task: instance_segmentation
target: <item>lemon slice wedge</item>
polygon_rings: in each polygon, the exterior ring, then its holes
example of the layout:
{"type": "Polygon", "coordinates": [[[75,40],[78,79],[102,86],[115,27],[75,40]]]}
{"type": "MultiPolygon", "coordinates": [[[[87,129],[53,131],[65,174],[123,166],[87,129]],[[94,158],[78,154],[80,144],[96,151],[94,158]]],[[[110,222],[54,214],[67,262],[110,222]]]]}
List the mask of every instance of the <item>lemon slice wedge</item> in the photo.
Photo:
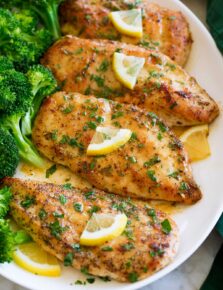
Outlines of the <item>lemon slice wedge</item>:
{"type": "Polygon", "coordinates": [[[131,9],[133,10],[117,11],[109,13],[109,17],[116,29],[121,33],[129,36],[141,38],[143,34],[142,17],[142,10],[140,9],[131,9]]]}
{"type": "Polygon", "coordinates": [[[119,214],[115,215],[109,214],[99,214],[93,213],[93,214],[87,224],[80,238],[80,244],[88,246],[95,246],[100,245],[117,237],[122,234],[126,226],[127,222],[127,218],[125,214],[119,214]]]}
{"type": "Polygon", "coordinates": [[[208,125],[201,125],[197,126],[194,126],[187,130],[180,136],[180,140],[183,142],[186,149],[188,153],[190,160],[191,161],[195,161],[202,160],[210,156],[211,152],[207,136],[208,138],[209,130],[208,125]]]}
{"type": "Polygon", "coordinates": [[[40,247],[35,243],[33,242],[29,242],[31,243],[22,244],[17,247],[14,253],[13,258],[16,264],[28,271],[34,274],[38,274],[38,275],[55,277],[56,276],[60,276],[61,272],[61,269],[57,259],[53,256],[49,254],[40,247]]]}
{"type": "Polygon", "coordinates": [[[128,129],[120,129],[109,127],[97,127],[94,135],[87,149],[87,155],[92,155],[90,156],[99,155],[103,155],[112,152],[117,149],[121,146],[128,142],[131,137],[132,132],[128,129]]]}
{"type": "Polygon", "coordinates": [[[113,69],[116,76],[119,81],[125,86],[130,89],[133,89],[136,83],[139,74],[144,65],[145,61],[145,58],[143,58],[132,56],[128,56],[122,53],[115,52],[113,56],[113,69]]]}

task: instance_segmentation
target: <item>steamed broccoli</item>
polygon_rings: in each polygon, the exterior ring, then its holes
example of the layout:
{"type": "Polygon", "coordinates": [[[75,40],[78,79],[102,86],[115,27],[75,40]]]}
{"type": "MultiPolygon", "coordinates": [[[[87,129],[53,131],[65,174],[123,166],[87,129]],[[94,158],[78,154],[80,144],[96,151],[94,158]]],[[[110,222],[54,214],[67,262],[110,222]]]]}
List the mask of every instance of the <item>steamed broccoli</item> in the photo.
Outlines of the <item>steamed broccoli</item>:
{"type": "MultiPolygon", "coordinates": [[[[0,73],[0,125],[3,130],[1,138],[1,142],[5,143],[8,135],[8,133],[12,134],[18,148],[20,157],[24,160],[38,167],[42,167],[44,163],[43,159],[39,155],[30,141],[22,134],[20,124],[21,120],[32,105],[33,98],[30,84],[26,75],[13,69],[12,70],[8,70],[3,73],[0,73]],[[10,103],[10,96],[14,100],[10,103]],[[5,80],[1,84],[1,79],[5,80]]],[[[12,165],[11,162],[5,170],[6,172],[11,170],[12,165]]],[[[8,160],[6,155],[5,163],[7,164],[8,160]]],[[[4,155],[1,155],[1,158],[4,159],[4,155]]],[[[4,172],[3,168],[1,172],[4,172]]]]}
{"type": "Polygon", "coordinates": [[[49,47],[52,42],[52,37],[49,31],[44,28],[38,28],[38,23],[33,12],[28,12],[28,10],[17,12],[15,11],[11,12],[8,10],[0,7],[0,51],[3,55],[7,56],[9,60],[13,61],[16,67],[22,70],[26,70],[28,66],[37,62],[47,48],[49,47]]]}
{"type": "Polygon", "coordinates": [[[13,176],[17,167],[19,163],[19,153],[17,145],[12,135],[7,131],[0,128],[0,178],[2,178],[6,176],[13,176]]]}
{"type": "Polygon", "coordinates": [[[8,262],[12,261],[13,252],[15,248],[16,245],[21,244],[27,242],[31,240],[30,236],[23,230],[19,230],[15,232],[11,229],[9,222],[9,220],[5,219],[6,214],[8,213],[9,207],[10,202],[12,197],[12,193],[9,187],[5,187],[1,189],[0,190],[0,263],[8,262]]]}
{"type": "Polygon", "coordinates": [[[33,98],[32,105],[26,114],[22,121],[22,131],[24,135],[30,135],[32,130],[32,124],[35,117],[44,98],[49,95],[53,93],[57,87],[57,83],[51,71],[47,68],[41,65],[35,65],[29,69],[26,75],[27,75],[29,82],[31,85],[32,92],[33,98]]]}
{"type": "Polygon", "coordinates": [[[45,26],[50,32],[53,37],[54,41],[55,40],[59,39],[61,35],[59,22],[58,15],[58,11],[59,5],[65,0],[2,0],[1,4],[3,8],[4,7],[11,9],[15,7],[20,8],[30,9],[31,10],[38,14],[45,26]]]}

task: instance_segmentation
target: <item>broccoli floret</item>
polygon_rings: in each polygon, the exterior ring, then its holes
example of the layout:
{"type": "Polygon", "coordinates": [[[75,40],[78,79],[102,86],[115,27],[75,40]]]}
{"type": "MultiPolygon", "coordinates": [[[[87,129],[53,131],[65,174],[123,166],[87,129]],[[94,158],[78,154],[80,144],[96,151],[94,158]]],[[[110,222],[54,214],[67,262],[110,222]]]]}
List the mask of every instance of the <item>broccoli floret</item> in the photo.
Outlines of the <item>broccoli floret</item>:
{"type": "MultiPolygon", "coordinates": [[[[5,78],[5,86],[0,87],[0,88],[4,93],[8,87],[9,87],[13,93],[14,99],[13,103],[9,106],[3,109],[0,109],[0,124],[3,129],[7,130],[13,136],[19,151],[19,154],[22,159],[38,167],[43,167],[44,163],[43,159],[38,154],[30,140],[29,140],[22,134],[20,124],[21,120],[29,109],[32,103],[33,99],[31,88],[30,84],[27,77],[22,73],[18,72],[14,70],[10,70],[5,72],[4,76],[5,78]]],[[[1,99],[0,103],[6,103],[7,98],[7,94],[1,94],[1,99]]],[[[2,78],[2,73],[0,75],[2,78]]]]}
{"type": "Polygon", "coordinates": [[[7,131],[0,128],[0,178],[2,178],[6,176],[13,176],[17,167],[19,163],[19,153],[17,145],[12,135],[7,131]]]}
{"type": "Polygon", "coordinates": [[[25,111],[27,111],[30,106],[31,102],[30,96],[31,92],[31,88],[27,78],[23,73],[19,72],[18,72],[13,69],[14,70],[10,70],[0,73],[0,108],[4,113],[8,113],[16,110],[22,106],[25,111]]]}
{"type": "Polygon", "coordinates": [[[4,0],[1,2],[1,6],[6,8],[11,9],[15,7],[25,9],[29,9],[33,11],[38,14],[41,19],[46,27],[50,32],[53,37],[54,41],[60,38],[61,34],[58,16],[58,9],[60,5],[64,0],[12,0],[10,1],[4,0]]]}
{"type": "Polygon", "coordinates": [[[32,124],[35,117],[44,98],[49,95],[53,93],[56,89],[57,87],[57,83],[51,71],[47,68],[41,65],[35,65],[29,69],[26,75],[27,75],[30,84],[32,89],[33,99],[32,105],[29,110],[26,114],[22,121],[22,131],[24,135],[30,135],[32,130],[32,124]]]}
{"type": "Polygon", "coordinates": [[[12,231],[12,230],[9,223],[9,220],[4,219],[9,210],[9,207],[12,196],[12,193],[9,187],[3,187],[0,191],[0,263],[9,262],[12,260],[13,252],[16,245],[28,242],[32,239],[30,237],[24,230],[12,231]]]}
{"type": "Polygon", "coordinates": [[[0,56],[0,73],[4,72],[2,73],[6,72],[5,71],[14,69],[14,65],[13,64],[8,58],[4,56],[0,56]]]}
{"type": "Polygon", "coordinates": [[[38,26],[35,26],[36,18],[32,18],[31,16],[33,12],[28,13],[27,9],[24,15],[20,12],[11,12],[8,10],[0,7],[0,33],[1,37],[0,42],[0,52],[4,55],[8,57],[14,63],[15,67],[21,70],[26,70],[28,66],[33,64],[37,62],[44,52],[50,45],[52,42],[52,37],[49,31],[44,28],[38,28],[38,26]]]}
{"type": "Polygon", "coordinates": [[[15,246],[14,239],[14,235],[9,225],[9,221],[4,219],[0,219],[0,263],[9,262],[11,262],[12,261],[13,253],[15,246]]]}
{"type": "Polygon", "coordinates": [[[9,187],[2,187],[4,188],[0,189],[0,218],[4,218],[6,215],[9,209],[9,205],[12,197],[12,193],[9,187]]]}
{"type": "Polygon", "coordinates": [[[21,28],[23,32],[30,33],[35,33],[36,28],[37,30],[38,21],[39,23],[37,15],[33,11],[26,9],[22,9],[24,10],[15,10],[14,14],[15,18],[19,21],[20,25],[21,28]]]}

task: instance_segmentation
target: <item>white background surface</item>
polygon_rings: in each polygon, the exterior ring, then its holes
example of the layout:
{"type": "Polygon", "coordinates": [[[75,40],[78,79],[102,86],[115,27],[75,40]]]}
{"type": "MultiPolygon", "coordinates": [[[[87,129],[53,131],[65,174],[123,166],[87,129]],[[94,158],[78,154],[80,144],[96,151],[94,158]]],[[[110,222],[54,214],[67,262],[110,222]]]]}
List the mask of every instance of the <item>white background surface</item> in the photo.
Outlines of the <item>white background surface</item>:
{"type": "MultiPolygon", "coordinates": [[[[211,265],[218,250],[222,242],[221,238],[213,231],[206,241],[204,243],[193,255],[190,259],[189,259],[177,269],[158,281],[146,287],[142,288],[142,290],[165,290],[163,289],[172,290],[198,290],[205,279],[210,269],[211,265]]],[[[183,2],[190,7],[201,20],[205,22],[206,1],[202,0],[184,0],[183,2]]],[[[18,286],[7,280],[1,277],[0,278],[0,290],[24,290],[25,288],[18,286]]],[[[82,286],[86,289],[86,287],[82,286]]]]}

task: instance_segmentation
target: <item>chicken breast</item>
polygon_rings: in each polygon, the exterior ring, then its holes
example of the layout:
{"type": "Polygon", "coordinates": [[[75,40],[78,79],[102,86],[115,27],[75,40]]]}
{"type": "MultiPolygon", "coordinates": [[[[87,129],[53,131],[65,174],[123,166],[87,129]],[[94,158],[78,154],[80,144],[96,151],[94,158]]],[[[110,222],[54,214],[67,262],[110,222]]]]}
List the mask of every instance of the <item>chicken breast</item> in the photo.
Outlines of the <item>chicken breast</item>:
{"type": "Polygon", "coordinates": [[[91,274],[103,277],[109,277],[121,281],[128,281],[133,282],[148,277],[171,262],[176,253],[178,243],[179,235],[177,227],[174,221],[164,213],[153,209],[146,203],[128,199],[124,199],[116,195],[108,194],[97,190],[89,191],[81,191],[75,188],[71,190],[65,190],[62,186],[46,183],[42,183],[11,178],[7,178],[3,181],[5,185],[10,186],[13,193],[13,198],[10,206],[12,215],[16,222],[29,233],[35,242],[48,252],[63,262],[68,256],[73,267],[91,274]],[[97,209],[97,213],[116,214],[123,212],[128,216],[128,222],[123,234],[107,242],[100,246],[89,247],[80,245],[80,237],[88,221],[95,209],[97,209]],[[82,204],[82,212],[75,210],[75,204],[82,204]]]}
{"type": "Polygon", "coordinates": [[[149,49],[158,50],[167,55],[181,66],[185,65],[190,52],[192,41],[188,23],[186,19],[181,12],[171,10],[160,6],[147,0],[138,1],[132,0],[127,1],[123,0],[114,1],[102,0],[68,0],[63,3],[60,10],[61,18],[62,30],[64,34],[72,34],[81,38],[96,39],[98,38],[103,39],[117,40],[126,43],[137,44],[149,49]],[[143,10],[143,39],[125,36],[119,33],[108,18],[108,14],[112,11],[140,8],[143,10]]]}
{"type": "Polygon", "coordinates": [[[47,99],[43,104],[35,122],[32,135],[34,143],[41,153],[54,162],[67,166],[75,173],[86,179],[95,187],[112,193],[144,199],[157,199],[190,203],[195,202],[201,198],[201,192],[193,179],[185,152],[181,143],[153,113],[147,113],[135,106],[122,104],[92,97],[85,96],[75,93],[58,92],[47,99]],[[86,150],[92,139],[97,126],[120,128],[129,128],[132,132],[132,137],[125,145],[107,155],[99,156],[87,156],[86,150]]]}
{"type": "Polygon", "coordinates": [[[122,103],[128,103],[136,105],[148,111],[152,111],[165,120],[169,126],[187,126],[212,122],[219,112],[218,106],[201,87],[197,84],[196,80],[188,75],[183,69],[178,66],[167,57],[160,53],[156,53],[139,47],[116,42],[108,41],[79,39],[71,36],[67,36],[54,44],[47,52],[42,60],[42,64],[50,68],[59,82],[62,89],[68,92],[77,92],[88,95],[92,94],[98,97],[110,98],[122,103]],[[146,62],[138,77],[138,81],[133,90],[125,88],[117,79],[112,68],[112,59],[115,51],[120,51],[127,55],[131,55],[145,58],[146,62]]]}

